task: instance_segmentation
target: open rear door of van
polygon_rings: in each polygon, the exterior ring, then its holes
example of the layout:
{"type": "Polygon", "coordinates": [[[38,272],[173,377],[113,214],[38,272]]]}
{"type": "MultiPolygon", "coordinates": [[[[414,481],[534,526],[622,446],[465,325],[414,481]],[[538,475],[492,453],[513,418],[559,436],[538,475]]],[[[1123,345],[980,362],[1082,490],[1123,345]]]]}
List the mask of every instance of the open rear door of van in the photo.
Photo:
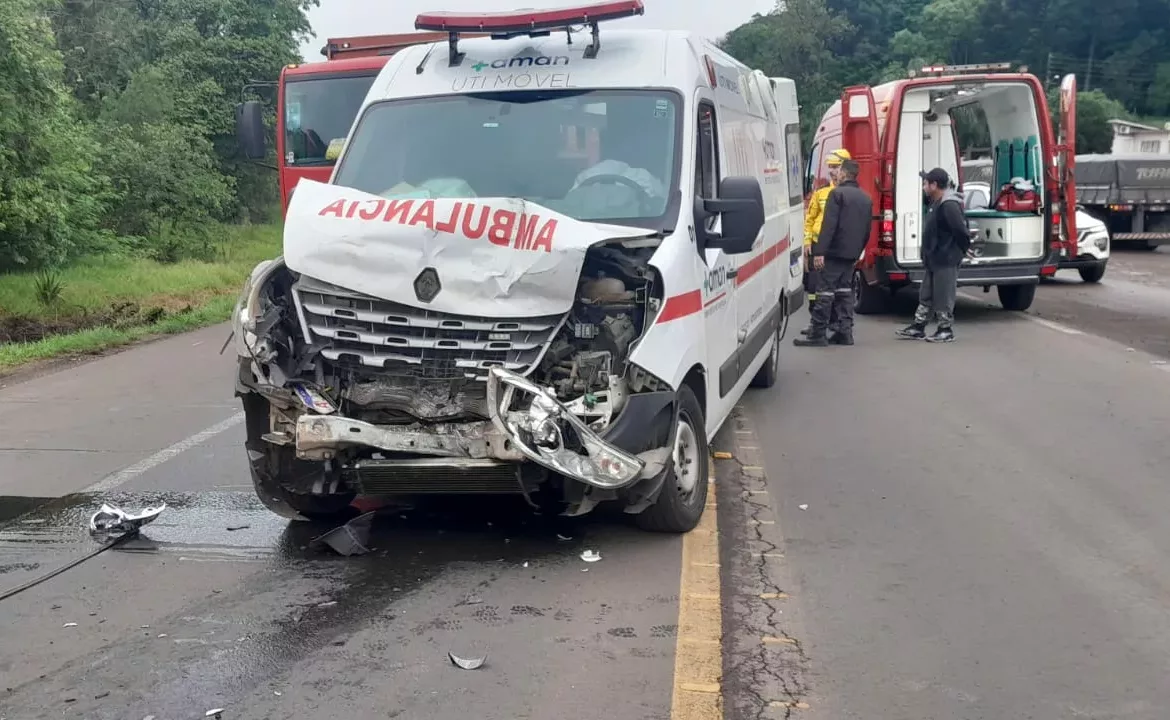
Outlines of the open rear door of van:
{"type": "MultiPolygon", "coordinates": [[[[842,145],[859,165],[858,185],[872,197],[875,212],[879,211],[881,169],[880,165],[881,155],[880,150],[876,106],[872,90],[869,86],[853,86],[845,89],[842,96],[842,145]]],[[[871,233],[864,259],[872,261],[872,248],[876,248],[877,238],[877,223],[871,223],[871,233]]]]}
{"type": "Polygon", "coordinates": [[[1058,191],[1062,212],[1059,217],[1054,217],[1053,222],[1060,222],[1065,250],[1069,259],[1075,259],[1078,247],[1076,220],[1077,197],[1075,179],[1077,83],[1075,75],[1069,74],[1062,79],[1060,90],[1059,124],[1057,140],[1057,155],[1056,159],[1058,191]]]}

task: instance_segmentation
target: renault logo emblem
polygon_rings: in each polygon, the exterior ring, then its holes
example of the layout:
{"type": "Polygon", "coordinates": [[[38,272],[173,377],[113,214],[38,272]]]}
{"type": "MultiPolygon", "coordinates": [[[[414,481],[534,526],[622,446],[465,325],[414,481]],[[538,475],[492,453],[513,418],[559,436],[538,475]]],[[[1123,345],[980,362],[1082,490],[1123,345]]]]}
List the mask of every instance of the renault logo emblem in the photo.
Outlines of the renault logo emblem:
{"type": "Polygon", "coordinates": [[[436,269],[431,267],[427,267],[419,273],[413,282],[413,287],[416,297],[420,302],[429,303],[438,295],[442,288],[440,280],[436,269]]]}

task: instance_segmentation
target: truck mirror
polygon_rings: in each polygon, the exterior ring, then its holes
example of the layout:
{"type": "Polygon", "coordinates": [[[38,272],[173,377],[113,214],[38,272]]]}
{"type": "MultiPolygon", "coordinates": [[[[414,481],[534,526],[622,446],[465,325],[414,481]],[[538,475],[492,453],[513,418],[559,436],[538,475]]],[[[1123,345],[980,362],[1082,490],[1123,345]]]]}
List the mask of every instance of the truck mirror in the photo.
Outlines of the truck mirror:
{"type": "Polygon", "coordinates": [[[262,104],[257,101],[247,101],[236,105],[236,132],[241,151],[246,158],[252,160],[261,160],[267,155],[266,142],[266,132],[263,120],[263,111],[262,104]]]}
{"type": "Polygon", "coordinates": [[[743,254],[751,251],[764,224],[764,210],[761,186],[756,178],[744,176],[725,177],[719,185],[719,197],[715,199],[696,199],[696,228],[705,235],[704,240],[707,247],[719,248],[729,254],[743,254]],[[717,235],[706,232],[706,219],[719,214],[721,221],[721,232],[717,235]]]}

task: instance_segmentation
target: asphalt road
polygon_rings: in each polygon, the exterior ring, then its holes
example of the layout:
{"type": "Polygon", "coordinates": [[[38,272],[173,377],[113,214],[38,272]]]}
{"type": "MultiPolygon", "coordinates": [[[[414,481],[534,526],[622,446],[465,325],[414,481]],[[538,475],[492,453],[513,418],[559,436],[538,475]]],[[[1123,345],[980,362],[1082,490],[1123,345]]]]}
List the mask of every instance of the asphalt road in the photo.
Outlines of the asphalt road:
{"type": "Polygon", "coordinates": [[[959,343],[940,347],[896,340],[891,332],[904,318],[862,318],[855,348],[789,349],[778,387],[749,395],[718,441],[735,458],[717,461],[718,526],[682,539],[642,534],[612,516],[552,524],[509,504],[459,504],[388,511],[375,524],[372,555],[342,559],[306,549],[317,528],[285,524],[259,507],[248,484],[237,405],[230,396],[231,358],[217,356],[225,328],[176,337],[42,375],[0,381],[0,593],[94,549],[83,524],[102,500],[135,507],[165,500],[170,507],[135,546],[110,551],[0,604],[0,719],[198,718],[219,707],[227,718],[400,718],[716,719],[678,700],[722,691],[725,718],[1170,718],[1170,562],[1169,485],[1164,481],[1170,462],[1170,252],[1118,253],[1098,287],[1061,279],[1042,287],[1032,313],[1013,316],[979,300],[964,300],[958,312],[959,343]],[[722,631],[722,685],[688,681],[701,616],[693,607],[713,599],[722,631]],[[697,562],[686,546],[716,535],[720,562],[697,562]],[[687,582],[704,568],[722,574],[721,587],[688,593],[687,582]],[[489,656],[481,670],[461,671],[448,661],[447,653],[489,656]],[[600,563],[579,559],[586,548],[602,554],[600,563]]]}

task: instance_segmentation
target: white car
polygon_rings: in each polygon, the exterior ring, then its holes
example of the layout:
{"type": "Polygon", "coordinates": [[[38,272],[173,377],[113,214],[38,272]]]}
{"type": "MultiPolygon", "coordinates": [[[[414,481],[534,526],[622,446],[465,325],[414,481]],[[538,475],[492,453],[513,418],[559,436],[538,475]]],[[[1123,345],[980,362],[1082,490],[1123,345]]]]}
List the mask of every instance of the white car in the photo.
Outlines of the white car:
{"type": "MultiPolygon", "coordinates": [[[[1104,276],[1110,253],[1110,235],[1104,222],[1087,213],[1082,207],[1078,206],[1076,212],[1076,225],[1078,233],[1078,250],[1075,258],[1062,257],[1059,269],[1076,269],[1085,283],[1098,283],[1104,276]]],[[[989,207],[991,200],[990,184],[981,182],[968,182],[963,185],[964,204],[967,209],[989,207]]]]}

